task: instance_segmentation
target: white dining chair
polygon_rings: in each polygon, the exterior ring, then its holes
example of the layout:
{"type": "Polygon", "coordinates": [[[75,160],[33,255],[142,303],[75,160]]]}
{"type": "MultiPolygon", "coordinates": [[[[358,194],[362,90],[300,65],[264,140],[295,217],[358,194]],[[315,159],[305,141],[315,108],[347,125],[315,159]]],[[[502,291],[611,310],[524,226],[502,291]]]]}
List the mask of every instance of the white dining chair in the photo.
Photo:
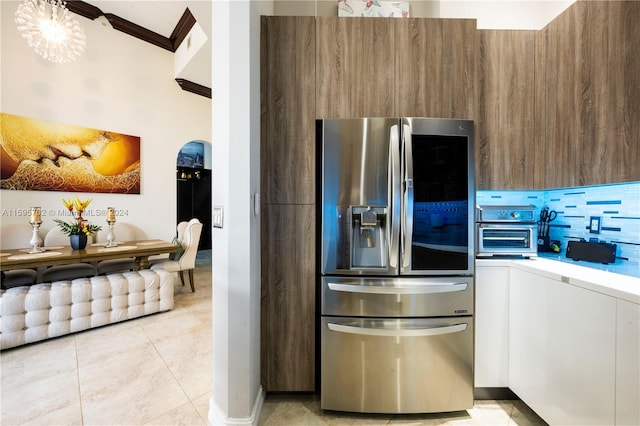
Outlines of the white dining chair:
{"type": "MultiPolygon", "coordinates": [[[[42,282],[50,282],[95,276],[97,273],[97,268],[89,263],[75,263],[71,264],[51,266],[42,273],[42,282]]],[[[54,227],[47,232],[44,239],[44,247],[54,247],[58,246],[62,247],[70,245],[69,236],[65,235],[58,227],[54,227]]]]}
{"type": "Polygon", "coordinates": [[[185,285],[183,272],[188,271],[190,285],[192,292],[195,292],[194,274],[195,264],[199,243],[203,225],[198,219],[191,219],[184,228],[181,242],[180,243],[185,252],[177,259],[173,260],[171,259],[153,264],[151,267],[152,270],[161,269],[172,272],[178,272],[183,286],[185,285]]]}
{"type": "MultiPolygon", "coordinates": [[[[0,249],[12,249],[31,248],[30,241],[33,234],[33,229],[31,225],[27,223],[19,224],[3,224],[0,228],[0,249]]],[[[18,286],[35,284],[38,276],[36,269],[18,269],[3,272],[2,284],[3,288],[15,287],[18,286]]]]}
{"type": "MultiPolygon", "coordinates": [[[[134,270],[135,266],[135,258],[129,256],[129,258],[105,260],[98,262],[97,267],[98,275],[104,275],[112,273],[125,272],[134,270]]],[[[129,223],[123,222],[117,222],[114,226],[114,233],[116,240],[122,242],[135,240],[135,227],[129,223]]],[[[99,244],[107,241],[108,229],[107,229],[99,232],[97,236],[99,244]]]]}

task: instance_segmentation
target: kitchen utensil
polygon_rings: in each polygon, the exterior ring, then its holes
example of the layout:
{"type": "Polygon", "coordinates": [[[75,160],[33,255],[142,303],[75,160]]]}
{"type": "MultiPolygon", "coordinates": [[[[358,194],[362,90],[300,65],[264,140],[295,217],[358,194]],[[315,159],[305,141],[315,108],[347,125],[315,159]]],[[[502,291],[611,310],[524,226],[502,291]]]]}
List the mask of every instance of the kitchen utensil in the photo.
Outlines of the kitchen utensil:
{"type": "Polygon", "coordinates": [[[548,236],[549,227],[549,223],[557,218],[557,212],[553,210],[549,210],[549,207],[544,207],[540,213],[540,224],[539,235],[543,237],[548,236]]]}

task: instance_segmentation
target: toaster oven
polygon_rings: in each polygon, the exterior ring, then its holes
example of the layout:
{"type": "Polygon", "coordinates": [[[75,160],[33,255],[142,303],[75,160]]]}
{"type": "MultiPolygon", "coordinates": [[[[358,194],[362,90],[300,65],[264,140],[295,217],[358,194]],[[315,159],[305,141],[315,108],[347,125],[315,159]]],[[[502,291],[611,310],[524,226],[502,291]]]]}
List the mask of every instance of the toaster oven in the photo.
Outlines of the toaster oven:
{"type": "Polygon", "coordinates": [[[537,223],[535,219],[535,205],[525,206],[478,206],[476,212],[476,256],[481,257],[505,256],[514,257],[527,257],[537,256],[537,223]]]}

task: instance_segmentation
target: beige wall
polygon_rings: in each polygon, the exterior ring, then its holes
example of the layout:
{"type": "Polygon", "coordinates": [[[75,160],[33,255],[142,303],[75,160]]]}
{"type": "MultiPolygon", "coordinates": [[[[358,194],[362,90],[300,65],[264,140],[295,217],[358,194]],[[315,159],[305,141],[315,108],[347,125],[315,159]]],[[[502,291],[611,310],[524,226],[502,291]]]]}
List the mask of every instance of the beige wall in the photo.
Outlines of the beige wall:
{"type": "MultiPolygon", "coordinates": [[[[173,79],[173,54],[167,51],[85,18],[78,18],[86,33],[86,51],[77,61],[67,64],[53,64],[39,57],[20,36],[13,21],[18,2],[1,0],[0,50],[0,107],[2,112],[68,124],[123,133],[141,137],[141,195],[134,195],[71,193],[47,191],[0,191],[1,215],[0,223],[18,223],[26,220],[13,212],[37,204],[48,212],[62,208],[61,198],[78,195],[82,198],[93,198],[92,208],[99,209],[111,206],[128,211],[120,220],[132,223],[138,228],[138,237],[171,239],[175,235],[176,205],[176,157],[181,145],[192,140],[211,141],[211,100],[182,90],[173,79]]],[[[54,226],[53,217],[46,216],[42,228],[42,234],[54,226]]],[[[95,222],[105,225],[103,216],[95,222]]]]}

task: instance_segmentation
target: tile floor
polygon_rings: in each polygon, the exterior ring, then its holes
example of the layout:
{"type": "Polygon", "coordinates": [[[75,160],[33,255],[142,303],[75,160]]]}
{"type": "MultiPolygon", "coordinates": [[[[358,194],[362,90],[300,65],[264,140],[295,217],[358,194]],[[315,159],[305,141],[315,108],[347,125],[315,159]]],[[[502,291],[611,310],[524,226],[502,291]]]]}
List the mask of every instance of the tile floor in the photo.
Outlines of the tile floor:
{"type": "Polygon", "coordinates": [[[473,409],[459,412],[436,414],[406,415],[389,415],[359,414],[321,411],[319,398],[315,395],[288,395],[268,394],[263,406],[259,422],[260,426],[310,425],[327,426],[360,425],[358,426],[391,425],[418,426],[435,425],[473,425],[480,426],[517,425],[521,426],[546,425],[530,408],[520,401],[497,400],[476,401],[473,409]]]}
{"type": "MultiPolygon", "coordinates": [[[[211,387],[211,250],[199,252],[195,276],[197,293],[191,293],[188,285],[175,289],[175,308],[170,311],[7,350],[0,352],[0,424],[5,426],[22,425],[206,425],[211,387]]],[[[516,401],[479,401],[472,410],[450,414],[410,416],[360,415],[320,411],[318,396],[311,394],[268,394],[259,420],[260,426],[337,425],[431,425],[435,424],[506,425],[545,425],[524,403],[516,401]]]]}

